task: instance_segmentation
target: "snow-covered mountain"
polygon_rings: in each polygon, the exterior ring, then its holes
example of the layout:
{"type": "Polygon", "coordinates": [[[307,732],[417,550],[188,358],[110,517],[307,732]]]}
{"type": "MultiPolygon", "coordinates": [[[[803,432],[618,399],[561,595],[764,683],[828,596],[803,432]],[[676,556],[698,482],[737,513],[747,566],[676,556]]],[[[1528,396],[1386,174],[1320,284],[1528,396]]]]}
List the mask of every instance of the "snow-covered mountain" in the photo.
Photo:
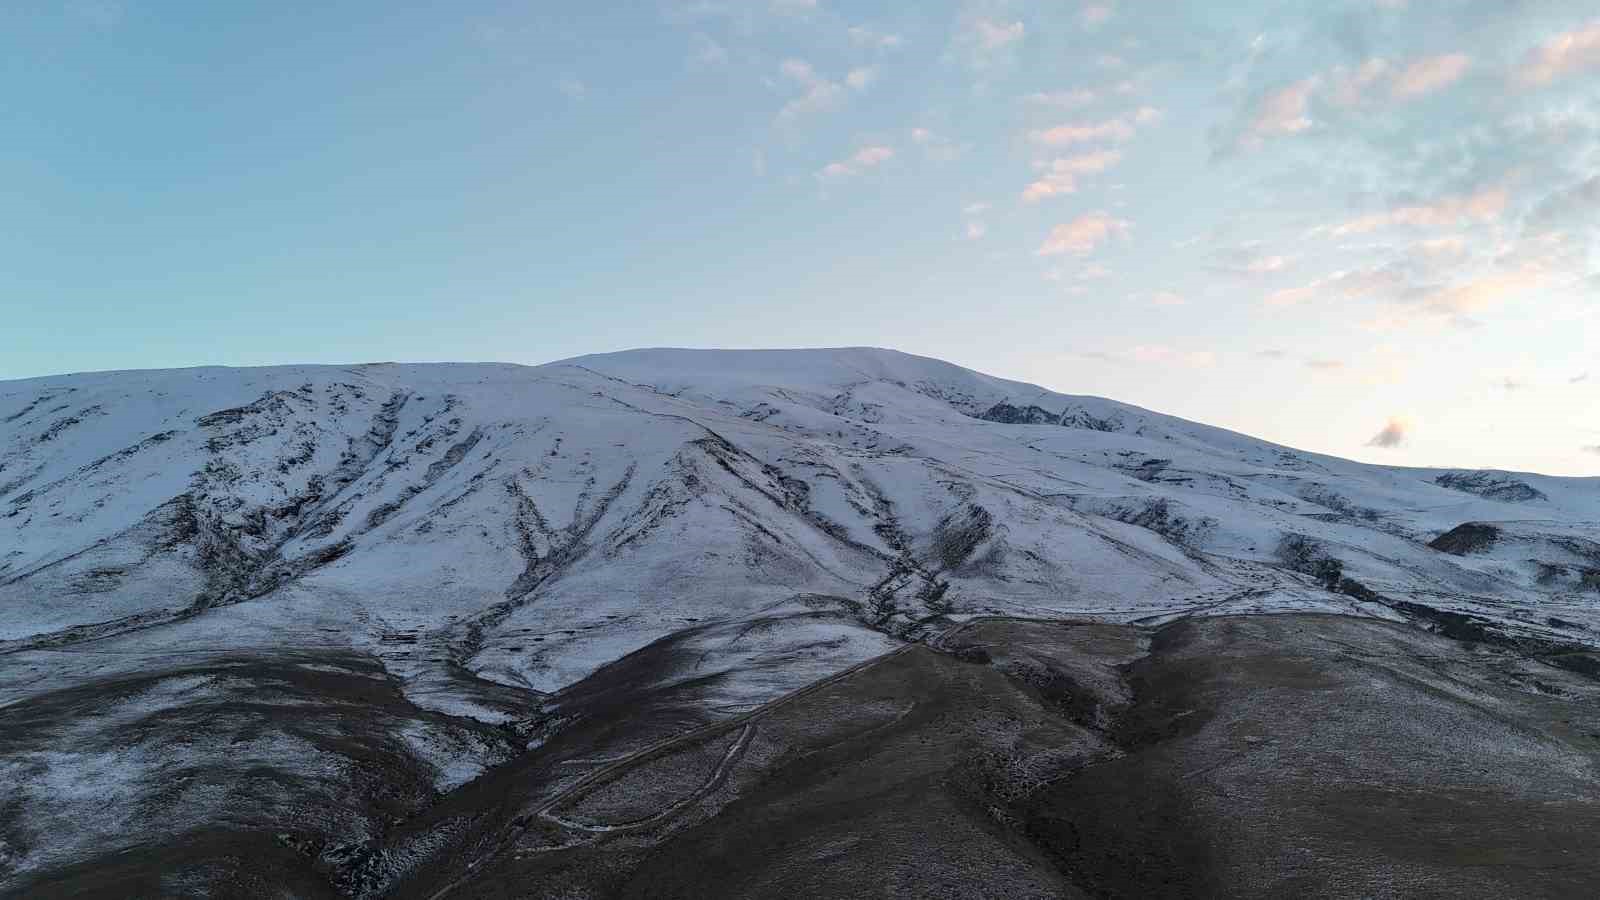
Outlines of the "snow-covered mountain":
{"type": "Polygon", "coordinates": [[[427,683],[429,669],[459,667],[491,681],[546,693],[687,624],[801,607],[837,609],[893,640],[918,636],[942,616],[991,612],[1148,618],[1210,606],[1220,610],[1374,606],[1324,589],[1322,559],[1383,597],[1493,615],[1547,630],[1551,617],[1598,628],[1600,479],[1386,468],[1310,454],[1097,398],[1065,396],[895,351],[850,349],[805,351],[628,351],[544,365],[379,365],[125,372],[32,379],[0,386],[0,648],[58,647],[113,634],[192,621],[242,640],[299,641],[314,632],[378,652],[389,665],[427,683]],[[1464,523],[1491,523],[1499,539],[1429,545],[1464,523]]]}
{"type": "MultiPolygon", "coordinates": [[[[1581,645],[1600,637],[1600,479],[1382,467],[1311,454],[1103,399],[1062,395],[929,359],[878,349],[779,351],[639,350],[530,367],[496,364],[314,366],[103,373],[0,382],[0,710],[36,697],[210,654],[336,650],[373,658],[411,704],[442,717],[405,738],[446,791],[505,757],[471,731],[480,723],[514,728],[534,742],[559,725],[560,690],[663,638],[698,649],[694,667],[661,672],[662,685],[691,686],[708,714],[729,714],[980,613],[1151,622],[1186,614],[1318,609],[1454,624],[1581,645]]],[[[66,780],[99,777],[113,796],[155,762],[18,755],[16,803],[37,805],[33,842],[0,844],[0,876],[55,864],[125,823],[87,826],[101,794],[58,790],[66,780]],[[55,770],[51,795],[36,779],[55,770]]]]}

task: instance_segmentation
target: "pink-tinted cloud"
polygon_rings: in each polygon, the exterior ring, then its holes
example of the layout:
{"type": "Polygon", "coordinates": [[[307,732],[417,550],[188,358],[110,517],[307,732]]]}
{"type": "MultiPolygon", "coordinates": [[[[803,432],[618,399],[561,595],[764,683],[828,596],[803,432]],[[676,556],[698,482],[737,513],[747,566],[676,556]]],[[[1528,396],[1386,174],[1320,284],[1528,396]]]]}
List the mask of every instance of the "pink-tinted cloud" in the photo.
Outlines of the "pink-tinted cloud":
{"type": "Polygon", "coordinates": [[[1429,258],[1449,258],[1458,257],[1466,253],[1467,245],[1465,239],[1459,236],[1449,236],[1438,238],[1422,240],[1414,245],[1415,252],[1429,258]]]}
{"type": "Polygon", "coordinates": [[[1371,99],[1377,86],[1392,74],[1392,67],[1386,60],[1373,57],[1354,69],[1341,68],[1334,71],[1326,97],[1336,105],[1348,108],[1358,106],[1371,99]]]}
{"type": "Polygon", "coordinates": [[[1407,286],[1406,278],[1399,268],[1385,266],[1375,268],[1340,271],[1304,286],[1279,290],[1269,295],[1266,301],[1268,305],[1277,306],[1294,305],[1325,296],[1352,299],[1376,295],[1389,296],[1397,294],[1407,286]]]}
{"type": "Polygon", "coordinates": [[[1421,305],[1422,311],[1436,316],[1459,317],[1479,312],[1519,296],[1539,289],[1549,282],[1550,274],[1538,265],[1528,265],[1512,270],[1491,272],[1433,292],[1425,296],[1421,305]]]}
{"type": "Polygon", "coordinates": [[[1077,109],[1093,104],[1098,98],[1098,94],[1093,90],[1085,88],[1078,88],[1069,90],[1050,92],[1037,92],[1027,95],[1024,99],[1031,103],[1068,109],[1077,109]]]}
{"type": "Polygon", "coordinates": [[[1521,83],[1531,86],[1543,86],[1562,78],[1591,68],[1600,68],[1600,20],[1583,27],[1560,34],[1529,52],[1516,71],[1516,77],[1521,83]]]}
{"type": "Polygon", "coordinates": [[[1026,202],[1037,202],[1047,198],[1074,193],[1077,187],[1077,179],[1081,176],[1101,173],[1121,160],[1123,154],[1114,150],[1105,150],[1069,157],[1056,159],[1049,163],[1044,174],[1025,188],[1021,198],[1026,202]]]}
{"type": "Polygon", "coordinates": [[[850,70],[847,74],[845,80],[847,85],[856,91],[865,90],[877,77],[878,71],[876,66],[868,66],[850,70]]]}
{"type": "Polygon", "coordinates": [[[1398,99],[1411,99],[1427,95],[1449,86],[1459,80],[1473,64],[1469,56],[1457,53],[1419,59],[1400,72],[1391,86],[1391,94],[1398,99]]]}
{"type": "Polygon", "coordinates": [[[1309,115],[1309,101],[1320,82],[1320,78],[1312,77],[1294,83],[1266,95],[1260,102],[1248,127],[1248,136],[1258,139],[1297,134],[1311,128],[1315,124],[1309,115]]]}
{"type": "Polygon", "coordinates": [[[802,60],[792,59],[783,62],[779,68],[780,73],[803,88],[803,93],[783,106],[778,115],[779,121],[788,123],[808,114],[826,111],[836,106],[842,98],[843,90],[841,85],[816,73],[810,64],[802,60]]]}
{"type": "Polygon", "coordinates": [[[1102,24],[1112,16],[1114,11],[1111,6],[1104,4],[1093,4],[1085,7],[1080,15],[1085,25],[1092,27],[1102,24]]]}
{"type": "Polygon", "coordinates": [[[1470,195],[1444,198],[1432,204],[1409,205],[1351,220],[1332,229],[1332,234],[1337,237],[1368,233],[1382,228],[1394,226],[1429,227],[1451,227],[1470,222],[1490,222],[1500,218],[1509,203],[1509,192],[1501,186],[1484,189],[1470,195]]]}
{"type": "Polygon", "coordinates": [[[1398,417],[1391,417],[1382,429],[1367,442],[1367,446],[1391,449],[1402,447],[1408,438],[1412,426],[1406,419],[1398,417]]]}
{"type": "Polygon", "coordinates": [[[832,179],[856,175],[875,167],[894,157],[894,149],[886,146],[868,146],[860,149],[847,160],[830,163],[818,172],[818,176],[824,179],[832,179]]]}
{"type": "Polygon", "coordinates": [[[1130,140],[1136,133],[1134,126],[1122,117],[1105,121],[1065,124],[1048,129],[1032,131],[1029,136],[1034,142],[1048,146],[1067,146],[1071,144],[1102,141],[1119,142],[1130,140]]]}
{"type": "Polygon", "coordinates": [[[1040,257],[1064,254],[1087,255],[1113,237],[1125,236],[1131,228],[1131,223],[1097,211],[1082,216],[1070,222],[1056,225],[1036,252],[1040,257]]]}
{"type": "Polygon", "coordinates": [[[974,24],[973,28],[980,47],[984,50],[996,50],[1022,39],[1025,34],[1025,25],[1021,22],[998,22],[991,19],[979,19],[974,24]]]}
{"type": "Polygon", "coordinates": [[[898,49],[904,45],[904,39],[899,34],[887,33],[881,33],[864,26],[855,26],[848,29],[848,34],[852,42],[859,46],[887,50],[898,49]]]}
{"type": "Polygon", "coordinates": [[[1275,255],[1255,258],[1245,265],[1244,270],[1250,274],[1267,274],[1282,271],[1288,267],[1289,261],[1284,257],[1275,255]]]}

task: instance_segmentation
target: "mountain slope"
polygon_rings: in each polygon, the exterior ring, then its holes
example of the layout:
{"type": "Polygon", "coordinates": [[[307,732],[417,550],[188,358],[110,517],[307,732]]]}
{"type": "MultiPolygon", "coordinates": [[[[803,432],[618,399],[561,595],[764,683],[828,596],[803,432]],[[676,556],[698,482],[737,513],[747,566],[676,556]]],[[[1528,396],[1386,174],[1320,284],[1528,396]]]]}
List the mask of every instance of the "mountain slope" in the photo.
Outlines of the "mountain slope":
{"type": "MultiPolygon", "coordinates": [[[[412,710],[381,753],[403,755],[440,797],[580,721],[571,690],[620,671],[660,716],[598,740],[611,754],[740,711],[975,615],[1094,618],[1151,624],[1186,615],[1294,610],[1354,613],[1573,649],[1600,635],[1600,480],[1371,466],[1310,454],[1102,399],[1066,396],[889,350],[629,351],[531,367],[491,364],[321,366],[103,373],[0,383],[0,718],[43,709],[44,699],[115,682],[190,702],[235,703],[239,692],[217,669],[241,654],[329,674],[315,689],[341,695],[349,678],[373,678],[393,687],[382,708],[412,710]]],[[[0,822],[0,883],[122,845],[141,828],[160,831],[222,816],[228,797],[196,793],[173,809],[145,802],[173,767],[154,744],[135,760],[119,744],[88,741],[72,753],[30,743],[12,747],[1,773],[21,784],[63,783],[119,766],[118,786],[142,812],[114,828],[85,829],[96,803],[54,811],[48,790],[22,790],[0,822]]],[[[376,890],[414,858],[388,845],[380,862],[324,861],[339,872],[371,871],[351,891],[376,890]]],[[[295,742],[245,734],[240,750],[302,775],[295,742]]],[[[333,767],[354,764],[336,740],[321,748],[333,767]]],[[[361,847],[389,832],[370,812],[361,847]]],[[[432,802],[422,792],[401,819],[432,802]]]]}

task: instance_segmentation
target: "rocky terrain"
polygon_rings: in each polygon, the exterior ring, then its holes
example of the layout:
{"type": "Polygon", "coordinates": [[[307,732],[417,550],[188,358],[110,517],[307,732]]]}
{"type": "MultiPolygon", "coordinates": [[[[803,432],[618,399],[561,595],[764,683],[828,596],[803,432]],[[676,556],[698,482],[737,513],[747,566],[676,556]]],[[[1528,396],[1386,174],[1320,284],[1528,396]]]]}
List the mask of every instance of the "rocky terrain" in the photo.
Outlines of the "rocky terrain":
{"type": "Polygon", "coordinates": [[[1303,452],[1097,398],[1065,396],[888,350],[634,351],[537,366],[450,364],[101,373],[0,383],[0,893],[9,896],[777,896],[1176,896],[1305,894],[1334,896],[1565,896],[1600,877],[1582,841],[1594,828],[1600,628],[1600,479],[1370,466],[1303,452]]]}

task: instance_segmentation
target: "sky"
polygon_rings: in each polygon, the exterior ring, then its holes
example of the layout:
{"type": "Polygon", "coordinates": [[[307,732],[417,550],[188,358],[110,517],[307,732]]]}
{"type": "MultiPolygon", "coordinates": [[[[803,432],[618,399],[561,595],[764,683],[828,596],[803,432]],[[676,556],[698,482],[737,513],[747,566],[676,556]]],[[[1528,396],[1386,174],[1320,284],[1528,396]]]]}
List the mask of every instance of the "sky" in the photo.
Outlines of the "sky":
{"type": "Polygon", "coordinates": [[[636,0],[629,2],[220,3],[177,0],[0,3],[0,210],[0,379],[102,369],[327,362],[485,360],[531,363],[640,346],[753,347],[884,345],[1075,394],[1101,395],[1308,449],[1376,462],[1600,475],[1600,14],[1592,0],[1340,0],[1182,3],[1163,0],[636,0]]]}

